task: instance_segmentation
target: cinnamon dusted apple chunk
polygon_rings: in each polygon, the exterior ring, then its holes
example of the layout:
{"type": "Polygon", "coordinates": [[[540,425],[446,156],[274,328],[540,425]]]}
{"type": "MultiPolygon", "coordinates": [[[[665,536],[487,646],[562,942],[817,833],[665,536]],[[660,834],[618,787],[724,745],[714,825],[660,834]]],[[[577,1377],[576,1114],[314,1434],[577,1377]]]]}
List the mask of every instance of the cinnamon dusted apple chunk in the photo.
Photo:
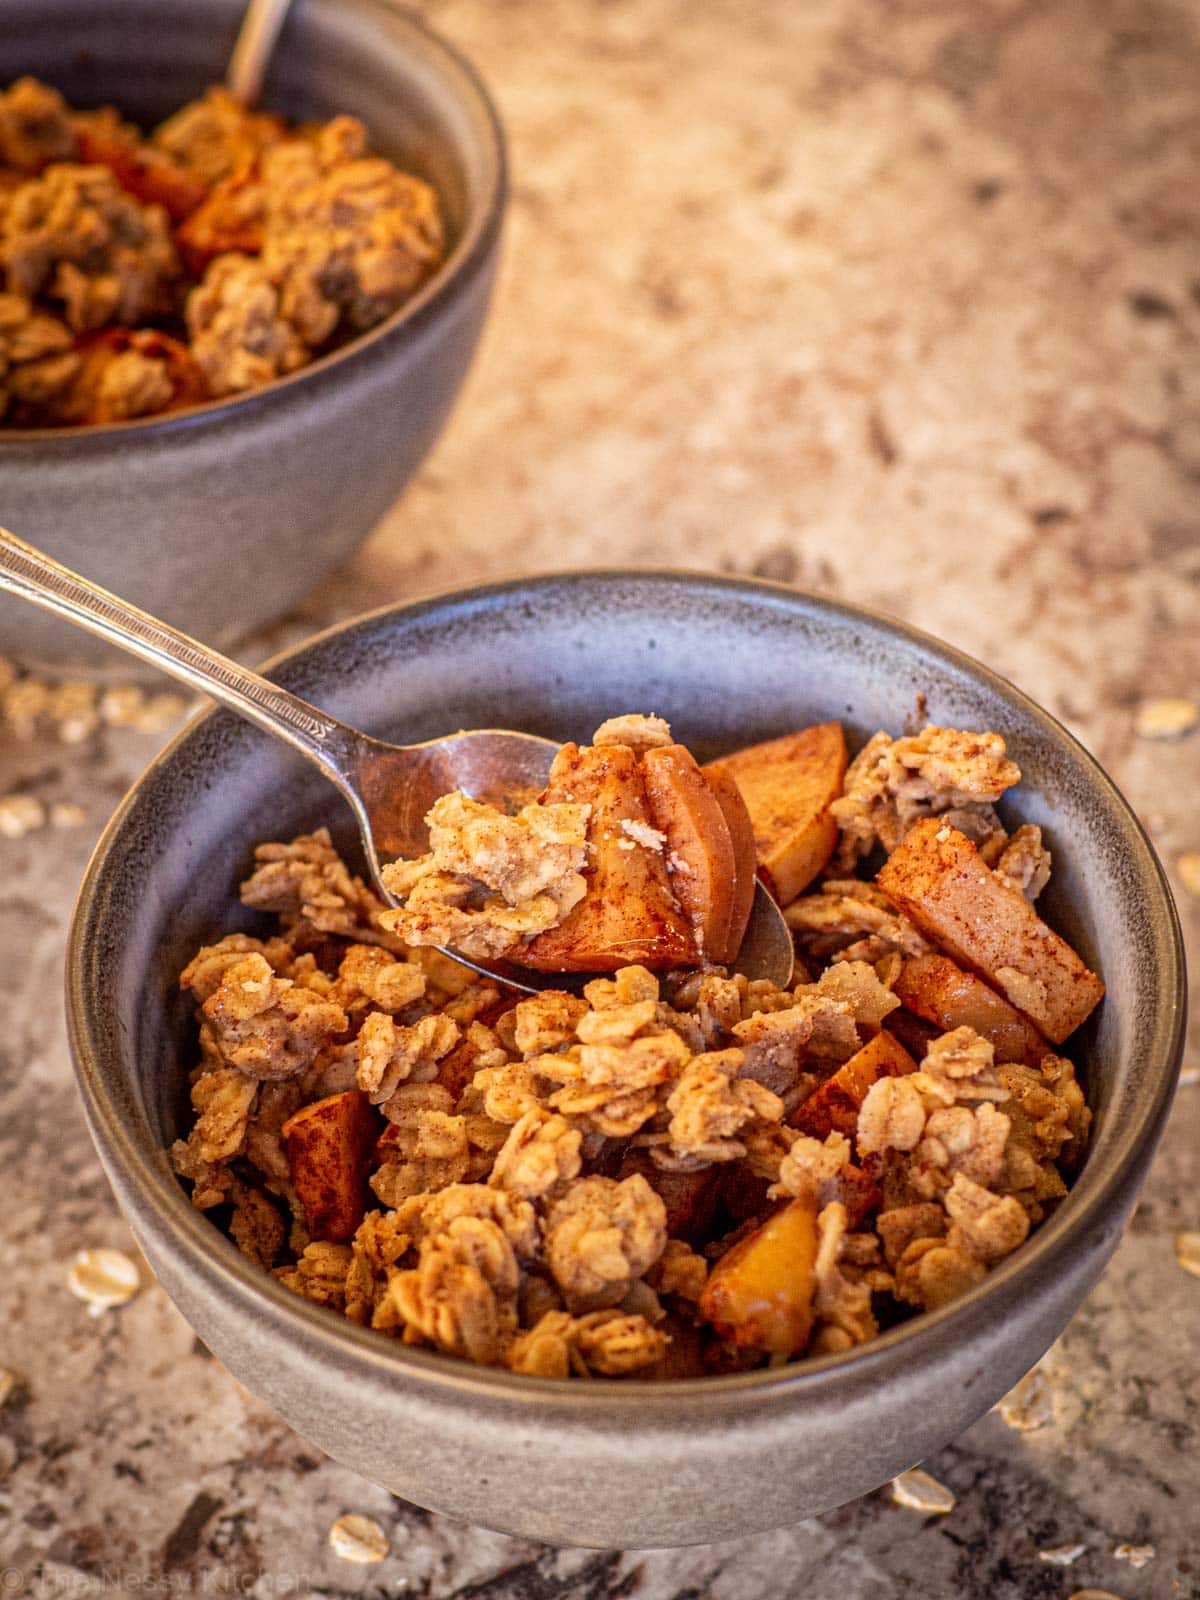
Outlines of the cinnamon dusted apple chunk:
{"type": "Polygon", "coordinates": [[[341,1243],[352,1237],[362,1219],[366,1202],[366,1182],[377,1131],[377,1120],[365,1094],[353,1089],[309,1104],[294,1114],[281,1129],[293,1185],[313,1238],[341,1243]]]}
{"type": "Polygon", "coordinates": [[[1061,1043],[1086,1019],[1105,993],[1102,980],[1088,969],[1076,952],[1038,916],[1029,903],[1008,879],[988,869],[974,844],[963,834],[934,817],[918,821],[899,844],[876,877],[880,888],[929,938],[956,961],[982,974],[1053,1043],[1061,1043]]]}
{"type": "Polygon", "coordinates": [[[733,780],[742,795],[752,823],[759,865],[776,897],[784,906],[800,894],[826,865],[838,841],[838,825],[829,809],[841,793],[848,758],[841,724],[830,722],[799,730],[781,738],[742,749],[711,764],[705,771],[733,780]]]}
{"type": "Polygon", "coordinates": [[[893,991],[908,1011],[946,1031],[967,1025],[992,1043],[997,1061],[1036,1065],[1049,1051],[1048,1043],[1035,1026],[983,980],[941,954],[931,953],[906,959],[895,982],[893,991]]]}
{"type": "Polygon", "coordinates": [[[757,876],[757,853],[753,823],[746,803],[736,782],[724,768],[710,766],[704,769],[704,777],[724,816],[729,833],[735,861],[735,879],[731,910],[729,938],[724,957],[713,951],[713,959],[730,963],[736,959],[749,921],[754,902],[757,876]]]}
{"type": "Polygon", "coordinates": [[[709,1276],[700,1301],[700,1313],[730,1345],[786,1359],[806,1347],[814,1322],[815,1269],[818,1246],[818,1205],[816,1199],[806,1194],[785,1204],[756,1229],[721,1257],[709,1276]]]}
{"type": "Polygon", "coordinates": [[[890,1032],[881,1031],[801,1103],[789,1120],[806,1135],[822,1139],[834,1131],[852,1139],[856,1131],[859,1111],[871,1087],[882,1078],[904,1076],[916,1071],[917,1063],[890,1032]]]}
{"type": "MultiPolygon", "coordinates": [[[[674,894],[692,923],[699,955],[719,963],[734,959],[740,946],[749,906],[743,915],[744,886],[739,881],[739,867],[726,810],[692,756],[681,744],[649,749],[642,758],[642,770],[651,816],[666,838],[667,862],[674,894]]],[[[751,893],[754,867],[750,864],[751,893]]]]}
{"type": "Polygon", "coordinates": [[[522,964],[544,971],[614,971],[633,964],[661,968],[694,963],[697,954],[694,936],[672,887],[665,850],[666,836],[652,825],[639,758],[629,745],[580,746],[568,743],[557,753],[542,803],[582,803],[587,809],[587,862],[584,868],[585,892],[559,924],[531,939],[519,956],[522,964]]]}

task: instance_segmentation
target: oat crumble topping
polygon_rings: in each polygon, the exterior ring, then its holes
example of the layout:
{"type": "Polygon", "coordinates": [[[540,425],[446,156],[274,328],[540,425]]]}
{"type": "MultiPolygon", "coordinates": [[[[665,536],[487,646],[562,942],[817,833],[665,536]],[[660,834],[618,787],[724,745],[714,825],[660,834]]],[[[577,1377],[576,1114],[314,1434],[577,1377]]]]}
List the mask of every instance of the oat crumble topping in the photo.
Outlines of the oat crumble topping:
{"type": "Polygon", "coordinates": [[[890,853],[914,821],[961,807],[989,806],[1020,780],[1020,770],[1006,757],[1004,741],[999,735],[970,733],[928,725],[920,734],[894,740],[883,731],[874,735],[847,769],[842,797],[834,801],[831,810],[843,833],[838,852],[838,867],[849,874],[859,860],[880,843],[890,853]]]}
{"type": "Polygon", "coordinates": [[[152,134],[152,144],[173,158],[175,162],[209,186],[250,168],[264,149],[282,139],[285,126],[277,116],[249,111],[220,87],[215,86],[163,122],[152,134]]]}
{"type": "Polygon", "coordinates": [[[111,323],[133,326],[168,309],[171,282],[178,276],[179,265],[167,215],[160,206],[141,203],[120,187],[112,173],[102,167],[55,163],[7,195],[0,204],[0,263],[8,292],[31,297],[42,296],[76,333],[92,331],[111,323]]]}
{"type": "Polygon", "coordinates": [[[557,926],[585,894],[586,824],[590,807],[570,804],[527,805],[514,818],[463,795],[451,794],[437,801],[429,814],[430,853],[415,861],[391,863],[382,872],[386,888],[405,902],[401,909],[386,911],[380,919],[381,925],[409,944],[451,946],[483,960],[509,955],[531,936],[557,926]]]}
{"type": "Polygon", "coordinates": [[[4,166],[26,174],[36,174],[51,162],[70,161],[76,156],[76,136],[65,101],[57,91],[28,75],[17,80],[0,95],[0,160],[4,166]]]}
{"type": "Polygon", "coordinates": [[[593,743],[597,746],[619,745],[628,747],[640,752],[649,749],[668,746],[673,742],[669,725],[663,718],[651,715],[629,714],[608,719],[598,727],[593,737],[593,743]]]}
{"type": "Polygon", "coordinates": [[[212,395],[219,397],[257,387],[306,364],[313,353],[282,314],[278,289],[257,259],[230,252],[214,259],[200,284],[187,296],[186,317],[192,352],[204,374],[212,395]]]}
{"type": "Polygon", "coordinates": [[[253,389],[295,370],[382,321],[411,297],[444,259],[446,244],[440,199],[429,185],[371,152],[365,126],[352,116],[293,128],[276,114],[247,111],[216,86],[146,135],[112,108],[75,112],[51,87],[25,76],[0,93],[0,408],[7,427],[94,425],[163,413],[253,389]]]}
{"type": "MultiPolygon", "coordinates": [[[[1039,977],[999,963],[989,982],[960,971],[967,1008],[946,1002],[942,1027],[909,1013],[894,988],[905,962],[938,953],[937,944],[855,867],[876,843],[893,850],[920,817],[937,816],[947,841],[971,838],[993,875],[1030,902],[1048,877],[1049,857],[1036,826],[1006,831],[991,805],[1018,777],[997,736],[931,728],[910,739],[874,738],[847,774],[836,872],[788,908],[803,959],[788,990],[711,963],[627,962],[581,986],[520,995],[463,970],[429,944],[508,954],[585,906],[599,848],[589,802],[562,797],[507,815],[457,794],[431,809],[429,854],[386,870],[402,908],[390,909],[344,864],[326,830],[259,846],[241,900],[276,923],[201,947],[179,979],[197,1007],[200,1061],[191,1079],[192,1124],[171,1155],[197,1206],[223,1218],[236,1245],[295,1293],[401,1342],[543,1378],[682,1377],[858,1347],[897,1317],[948,1304],[1014,1251],[1062,1196],[1084,1156],[1091,1116],[1073,1064],[1028,1028],[1020,1051],[994,1030],[1039,977]],[[304,1206],[315,1181],[332,1186],[345,1202],[336,1238],[304,1206]],[[761,1283],[782,1298],[764,1325],[761,1283]]],[[[596,734],[607,781],[629,782],[643,751],[667,748],[671,735],[662,719],[616,717],[596,734]]],[[[670,867],[664,829],[630,814],[609,838],[670,867]]],[[[954,1504],[944,1489],[916,1471],[896,1480],[896,1498],[937,1515],[954,1504]]],[[[958,970],[939,953],[938,981],[958,970]]]]}

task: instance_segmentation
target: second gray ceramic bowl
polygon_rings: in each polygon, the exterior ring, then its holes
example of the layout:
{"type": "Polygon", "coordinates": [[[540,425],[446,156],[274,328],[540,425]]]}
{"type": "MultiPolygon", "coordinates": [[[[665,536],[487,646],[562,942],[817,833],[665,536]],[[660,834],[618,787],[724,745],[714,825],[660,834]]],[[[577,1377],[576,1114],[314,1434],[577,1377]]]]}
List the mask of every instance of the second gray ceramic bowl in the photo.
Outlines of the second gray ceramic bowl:
{"type": "MultiPolygon", "coordinates": [[[[504,143],[492,104],[472,67],[414,16],[383,0],[296,0],[274,55],[263,103],[301,120],[351,112],[365,120],[378,150],[434,184],[443,202],[451,245],[446,263],[410,302],[375,330],[297,373],[240,398],[165,417],[90,429],[0,431],[0,522],[101,584],[222,649],[288,609],[366,537],[433,445],[463,381],[488,308],[505,194],[504,143]]],[[[108,102],[148,126],[222,78],[245,0],[5,0],[0,38],[0,86],[25,72],[44,77],[81,108],[108,102]]],[[[0,652],[58,669],[106,667],[128,678],[129,659],[18,600],[0,599],[0,652]]]]}
{"type": "Polygon", "coordinates": [[[900,731],[923,695],[931,720],[1002,733],[1025,775],[1008,815],[1046,828],[1056,861],[1045,912],[1107,979],[1108,997],[1077,1042],[1095,1120],[1091,1154],[1071,1193],[1030,1242],[957,1303],[892,1330],[864,1350],[773,1371],[684,1383],[571,1383],[520,1378],[404,1347],[292,1296],[246,1259],[188,1202],[164,1151],[182,1125],[195,1028],[176,975],[199,944],[230,928],[258,925],[233,897],[255,843],[328,821],[349,837],[341,799],[296,757],[225,713],[210,714],[179,738],[131,791],[100,843],[80,894],[68,955],[69,1028],[87,1112],[104,1166],[154,1271],[192,1326],[237,1377],[319,1447],[410,1501],[491,1527],[552,1542],[641,1547],[713,1541],[796,1521],[869,1491],[946,1443],[983,1414],[1045,1351],[1099,1275],[1122,1234],[1168,1109],[1182,1044],[1183,966],[1178,927],[1159,866],[1136,820],[1106,777],[1062,728],[1015,689],[965,657],[888,620],[770,586],[675,574],[581,574],[479,590],[364,617],[279,660],[274,677],[337,715],[389,739],[420,740],[458,727],[509,725],[556,738],[585,737],[605,715],[634,708],[667,715],[678,736],[704,757],[820,719],[840,718],[859,742],[878,727],[900,731]]]}

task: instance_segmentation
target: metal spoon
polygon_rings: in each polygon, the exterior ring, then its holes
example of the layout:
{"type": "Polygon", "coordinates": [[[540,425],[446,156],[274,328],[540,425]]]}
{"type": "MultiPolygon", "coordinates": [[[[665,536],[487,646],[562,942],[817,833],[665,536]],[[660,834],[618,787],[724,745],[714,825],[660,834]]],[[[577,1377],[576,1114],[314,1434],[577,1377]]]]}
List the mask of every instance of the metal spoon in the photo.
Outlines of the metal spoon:
{"type": "MultiPolygon", "coordinates": [[[[163,670],[294,747],[316,765],[339,789],[355,814],[369,871],[378,893],[391,906],[397,903],[380,882],[381,861],[424,854],[428,841],[424,818],[436,798],[455,789],[505,809],[529,799],[544,787],[557,747],[551,740],[506,730],[472,730],[410,746],[389,745],[363,734],[73,572],[0,527],[0,587],[62,617],[163,670]]],[[[791,982],[794,956],[791,934],[777,905],[760,883],[736,968],[750,978],[766,978],[785,988],[791,982]]],[[[448,950],[444,953],[480,972],[528,992],[568,985],[567,975],[538,973],[506,963],[483,964],[448,950]]]]}
{"type": "Polygon", "coordinates": [[[270,57],[292,0],[250,0],[239,31],[226,73],[226,88],[231,97],[245,107],[252,107],[258,100],[270,57]]]}

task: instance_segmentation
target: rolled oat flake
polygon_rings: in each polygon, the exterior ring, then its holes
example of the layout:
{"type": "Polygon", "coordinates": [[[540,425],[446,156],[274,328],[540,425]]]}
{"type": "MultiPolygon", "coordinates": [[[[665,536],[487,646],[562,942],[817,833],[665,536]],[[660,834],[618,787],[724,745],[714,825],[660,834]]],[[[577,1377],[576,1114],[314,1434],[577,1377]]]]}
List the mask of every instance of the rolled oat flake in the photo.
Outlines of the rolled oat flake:
{"type": "Polygon", "coordinates": [[[1082,1543],[1076,1543],[1048,1548],[1038,1551],[1038,1559],[1047,1565],[1062,1566],[1070,1566],[1085,1553],[1087,1546],[1082,1543]]]}
{"type": "Polygon", "coordinates": [[[1005,1424],[1016,1431],[1025,1432],[1034,1431],[1053,1422],[1053,1390],[1048,1376],[1042,1368],[1035,1367],[998,1403],[996,1408],[1005,1424]]]}
{"type": "Polygon", "coordinates": [[[1191,851],[1177,856],[1176,869],[1184,888],[1190,894],[1200,896],[1200,851],[1191,851]]]}
{"type": "Polygon", "coordinates": [[[915,1468],[902,1473],[892,1481],[891,1487],[893,1500],[902,1506],[919,1511],[927,1515],[945,1515],[952,1511],[956,1504],[956,1498],[952,1492],[923,1470],[915,1468]]]}
{"type": "Polygon", "coordinates": [[[1138,708],[1135,718],[1135,732],[1140,738],[1161,740],[1180,738],[1192,732],[1200,722],[1200,706],[1188,699],[1177,697],[1166,697],[1143,702],[1138,708]]]}
{"type": "Polygon", "coordinates": [[[348,1514],[337,1519],[329,1528],[328,1541],[334,1553],[341,1559],[354,1564],[369,1565],[385,1560],[389,1552],[389,1541],[383,1528],[373,1519],[362,1515],[348,1514]]]}
{"type": "Polygon", "coordinates": [[[1175,1252],[1177,1264],[1185,1271],[1200,1278],[1200,1232],[1190,1231],[1177,1234],[1175,1241],[1175,1252]]]}
{"type": "Polygon", "coordinates": [[[72,802],[56,802],[49,807],[49,820],[51,827],[58,829],[76,828],[83,825],[87,819],[87,814],[83,806],[72,802]]]}
{"type": "Polygon", "coordinates": [[[44,805],[35,796],[24,794],[12,794],[0,797],[0,835],[6,838],[20,838],[31,832],[39,830],[46,824],[46,813],[44,805]]]}
{"type": "Polygon", "coordinates": [[[1128,1562],[1135,1570],[1139,1570],[1153,1560],[1156,1554],[1156,1548],[1153,1544],[1135,1545],[1123,1541],[1115,1547],[1113,1553],[1116,1560],[1128,1562]]]}
{"type": "Polygon", "coordinates": [[[80,1250],[75,1256],[67,1273],[67,1286],[73,1295],[88,1304],[90,1314],[98,1315],[105,1311],[128,1303],[139,1292],[141,1281],[136,1264],[124,1253],[115,1249],[102,1248],[80,1250]]]}
{"type": "Polygon", "coordinates": [[[4,1406],[16,1390],[19,1381],[16,1373],[8,1369],[0,1369],[0,1409],[4,1406]]]}

